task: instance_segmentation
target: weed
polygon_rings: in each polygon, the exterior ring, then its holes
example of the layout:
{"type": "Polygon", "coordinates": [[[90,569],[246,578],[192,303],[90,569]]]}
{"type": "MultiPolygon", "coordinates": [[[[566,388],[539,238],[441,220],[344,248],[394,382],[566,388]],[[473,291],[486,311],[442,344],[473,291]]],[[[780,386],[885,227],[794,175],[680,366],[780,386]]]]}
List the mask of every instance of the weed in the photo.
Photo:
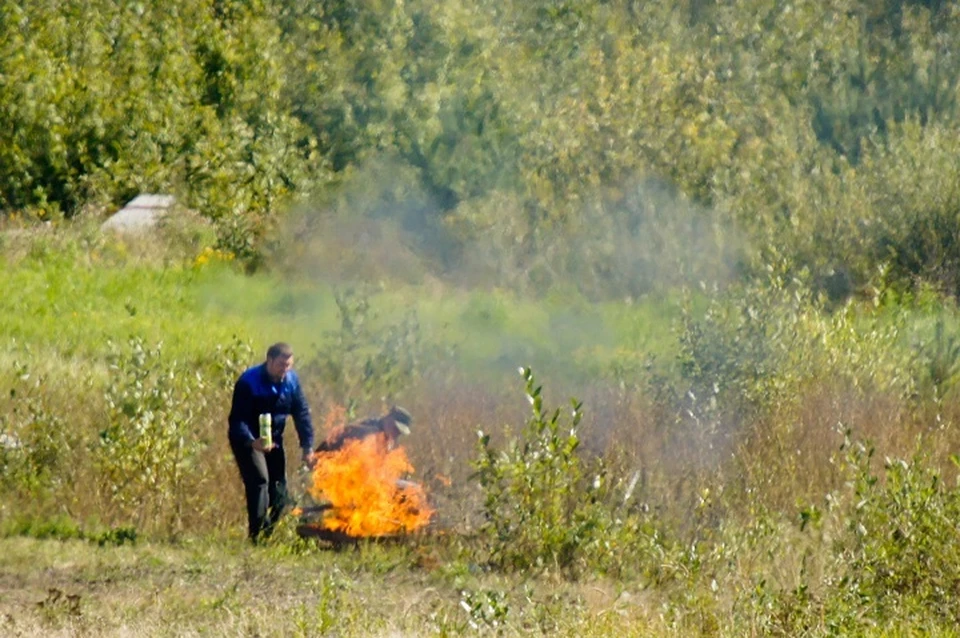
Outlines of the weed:
{"type": "Polygon", "coordinates": [[[483,590],[475,592],[464,590],[461,594],[460,607],[467,613],[469,626],[475,630],[491,630],[498,635],[506,630],[506,623],[511,610],[505,593],[493,590],[483,590]]]}
{"type": "Polygon", "coordinates": [[[633,487],[612,481],[601,459],[586,460],[581,456],[579,427],[582,416],[582,404],[575,399],[570,400],[569,422],[562,418],[560,408],[550,412],[544,408],[542,391],[529,368],[521,368],[532,415],[518,437],[509,439],[503,451],[493,448],[489,434],[479,431],[478,458],[474,463],[475,476],[484,496],[484,522],[480,529],[487,543],[481,551],[493,565],[508,569],[552,569],[572,575],[580,570],[618,573],[647,571],[644,562],[666,548],[661,535],[643,512],[623,509],[633,487]]]}
{"type": "Polygon", "coordinates": [[[911,460],[885,458],[879,476],[871,466],[873,448],[864,444],[848,444],[848,460],[853,474],[853,498],[846,513],[846,533],[838,545],[838,558],[841,562],[841,576],[837,584],[839,596],[848,603],[870,608],[877,617],[889,619],[914,617],[942,622],[960,622],[960,606],[956,594],[960,589],[960,579],[956,567],[960,562],[957,523],[960,518],[960,487],[944,485],[941,475],[920,452],[911,460]]]}

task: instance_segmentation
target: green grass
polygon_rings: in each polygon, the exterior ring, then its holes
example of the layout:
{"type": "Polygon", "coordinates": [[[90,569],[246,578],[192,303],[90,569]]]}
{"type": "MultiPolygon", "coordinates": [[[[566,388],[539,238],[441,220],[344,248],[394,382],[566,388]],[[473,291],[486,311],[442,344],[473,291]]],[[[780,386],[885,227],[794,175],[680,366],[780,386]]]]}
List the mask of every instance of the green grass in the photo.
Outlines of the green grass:
{"type": "MultiPolygon", "coordinates": [[[[159,263],[129,255],[130,249],[113,248],[114,255],[102,256],[106,248],[40,253],[0,270],[0,286],[15,293],[0,298],[0,330],[19,347],[63,359],[98,359],[108,340],[120,342],[135,334],[152,343],[161,341],[171,356],[193,357],[236,336],[253,344],[255,351],[276,340],[289,340],[305,359],[339,327],[332,286],[322,282],[270,274],[246,276],[226,264],[159,263]]],[[[388,324],[405,313],[416,312],[427,348],[443,357],[452,357],[465,370],[498,375],[524,364],[550,367],[576,380],[608,370],[624,356],[624,349],[647,356],[667,357],[673,341],[671,324],[678,314],[678,305],[668,300],[629,305],[615,302],[591,304],[578,297],[521,298],[504,291],[467,291],[451,289],[437,296],[412,285],[369,289],[373,323],[388,324]]]]}

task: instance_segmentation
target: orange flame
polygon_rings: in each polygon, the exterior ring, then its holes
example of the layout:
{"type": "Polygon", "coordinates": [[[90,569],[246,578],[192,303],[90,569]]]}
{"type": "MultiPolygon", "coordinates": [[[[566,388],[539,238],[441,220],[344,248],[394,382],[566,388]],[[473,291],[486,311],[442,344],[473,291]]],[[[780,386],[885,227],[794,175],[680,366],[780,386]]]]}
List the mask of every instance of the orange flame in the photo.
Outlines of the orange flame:
{"type": "Polygon", "coordinates": [[[419,529],[428,523],[433,513],[421,486],[401,479],[402,475],[414,471],[402,446],[388,451],[385,436],[378,435],[346,442],[340,450],[317,453],[309,493],[315,500],[330,502],[331,506],[321,523],[324,528],[357,537],[385,536],[419,529]]]}

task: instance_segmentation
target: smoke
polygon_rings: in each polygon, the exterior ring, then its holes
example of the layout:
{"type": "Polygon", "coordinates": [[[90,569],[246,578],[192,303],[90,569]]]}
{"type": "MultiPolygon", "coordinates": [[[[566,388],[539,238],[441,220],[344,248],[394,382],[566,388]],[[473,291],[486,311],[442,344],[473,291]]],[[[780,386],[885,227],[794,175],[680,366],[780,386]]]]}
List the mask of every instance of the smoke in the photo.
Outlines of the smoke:
{"type": "MultiPolygon", "coordinates": [[[[618,445],[630,454],[628,477],[641,470],[633,499],[676,471],[710,471],[724,452],[701,436],[675,437],[675,415],[649,411],[654,402],[643,397],[651,365],[669,364],[675,355],[678,289],[720,289],[733,280],[743,244],[718,212],[695,204],[663,179],[644,177],[584,194],[582,209],[564,225],[540,225],[521,193],[495,191],[444,209],[421,182],[419,171],[395,157],[386,155],[345,173],[340,184],[321,197],[287,212],[272,239],[261,310],[276,326],[290,326],[294,334],[277,336],[294,343],[307,392],[319,412],[331,402],[352,402],[355,417],[376,414],[386,396],[413,411],[417,425],[409,443],[411,461],[428,479],[436,474],[454,477],[453,489],[433,485],[445,507],[470,509],[474,503],[449,496],[464,488],[478,428],[498,434],[507,423],[515,434],[530,415],[515,370],[530,365],[547,392],[547,406],[563,407],[571,395],[586,401],[584,453],[593,455],[618,445]],[[371,308],[369,322],[388,327],[410,313],[418,315],[419,336],[400,345],[417,348],[415,374],[405,386],[374,380],[362,396],[335,387],[318,362],[341,337],[332,291],[353,287],[367,292],[371,308]]],[[[337,364],[363,366],[357,351],[345,347],[337,364]]],[[[370,342],[367,351],[394,347],[370,342]]]]}
{"type": "Polygon", "coordinates": [[[409,167],[394,162],[376,164],[354,174],[325,202],[300,208],[288,216],[272,263],[286,273],[331,282],[379,282],[417,285],[426,281],[437,281],[461,290],[496,289],[540,297],[559,291],[577,293],[595,302],[665,294],[682,287],[719,287],[729,281],[742,252],[742,242],[737,232],[722,215],[694,204],[662,180],[647,178],[627,187],[609,188],[589,198],[581,213],[564,223],[544,222],[541,226],[529,214],[530,203],[516,194],[497,192],[460,203],[453,211],[438,208],[409,167]]]}
{"type": "MultiPolygon", "coordinates": [[[[519,194],[499,191],[462,202],[452,210],[442,209],[422,182],[420,172],[398,158],[384,155],[360,168],[347,171],[341,184],[313,203],[302,205],[285,215],[266,263],[287,282],[302,282],[298,306],[330,311],[330,288],[360,286],[383,298],[381,308],[393,316],[415,309],[430,340],[465,369],[494,377],[511,372],[519,365],[533,365],[562,380],[601,376],[609,371],[596,369],[619,347],[642,349],[649,345],[640,334],[644,329],[622,319],[645,304],[661,308],[652,314],[676,314],[675,293],[682,288],[716,290],[732,280],[741,251],[740,238],[718,213],[694,204],[664,180],[646,177],[626,186],[606,186],[585,197],[582,212],[564,224],[538,225],[529,212],[530,205],[519,194]],[[312,288],[319,299],[314,304],[301,300],[312,288]]],[[[652,334],[668,334],[667,318],[649,327],[652,334]]],[[[639,353],[628,365],[646,357],[639,353]]]]}

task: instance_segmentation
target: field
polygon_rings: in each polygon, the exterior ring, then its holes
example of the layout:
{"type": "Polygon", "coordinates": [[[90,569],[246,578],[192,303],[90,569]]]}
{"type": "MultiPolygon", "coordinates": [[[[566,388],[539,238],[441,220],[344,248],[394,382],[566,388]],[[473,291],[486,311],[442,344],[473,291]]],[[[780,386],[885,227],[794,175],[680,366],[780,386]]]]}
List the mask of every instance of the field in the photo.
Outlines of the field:
{"type": "MultiPolygon", "coordinates": [[[[700,636],[953,635],[960,624],[960,214],[960,0],[748,0],[653,3],[630,0],[255,0],[0,2],[0,610],[2,635],[403,635],[518,634],[700,636]],[[406,483],[384,480],[386,499],[426,512],[411,495],[421,485],[435,511],[427,526],[399,536],[375,532],[352,548],[300,540],[292,512],[269,546],[247,544],[240,480],[226,440],[226,417],[236,376],[279,340],[290,342],[320,437],[344,422],[401,405],[415,416],[398,461],[406,483]],[[138,237],[103,234],[106,216],[144,193],[169,194],[177,204],[153,233],[138,237]]],[[[290,464],[290,497],[303,506],[320,476],[290,464]]],[[[283,443],[292,459],[298,443],[289,430],[283,443]]]]}
{"type": "MultiPolygon", "coordinates": [[[[9,228],[3,236],[2,304],[4,391],[0,400],[4,501],[0,509],[0,617],[9,635],[457,635],[468,632],[514,635],[954,635],[958,586],[955,380],[958,363],[954,309],[933,297],[880,295],[831,309],[794,286],[597,303],[567,293],[534,297],[434,282],[421,285],[327,282],[276,267],[247,275],[214,250],[165,235],[149,240],[106,237],[77,222],[51,231],[9,228]],[[261,359],[265,344],[281,338],[292,342],[319,429],[334,411],[365,415],[396,401],[415,414],[415,428],[404,444],[437,512],[427,529],[407,537],[337,549],[296,537],[292,515],[267,547],[250,547],[243,537],[242,489],[224,437],[230,390],[237,372],[261,359]]],[[[302,498],[306,477],[302,469],[289,469],[293,495],[302,498]]]]}
{"type": "Polygon", "coordinates": [[[240,635],[285,636],[341,635],[346,636],[459,635],[476,630],[511,635],[533,632],[555,635],[607,635],[619,629],[634,635],[684,634],[656,618],[660,614],[642,594],[632,593],[614,582],[567,583],[561,580],[512,578],[474,573],[465,563],[435,564],[436,550],[420,544],[401,547],[369,546],[341,553],[317,552],[306,548],[274,547],[255,551],[239,542],[217,543],[198,541],[176,546],[148,544],[103,548],[76,541],[55,542],[21,538],[4,540],[5,559],[3,616],[6,635],[240,635]]]}

